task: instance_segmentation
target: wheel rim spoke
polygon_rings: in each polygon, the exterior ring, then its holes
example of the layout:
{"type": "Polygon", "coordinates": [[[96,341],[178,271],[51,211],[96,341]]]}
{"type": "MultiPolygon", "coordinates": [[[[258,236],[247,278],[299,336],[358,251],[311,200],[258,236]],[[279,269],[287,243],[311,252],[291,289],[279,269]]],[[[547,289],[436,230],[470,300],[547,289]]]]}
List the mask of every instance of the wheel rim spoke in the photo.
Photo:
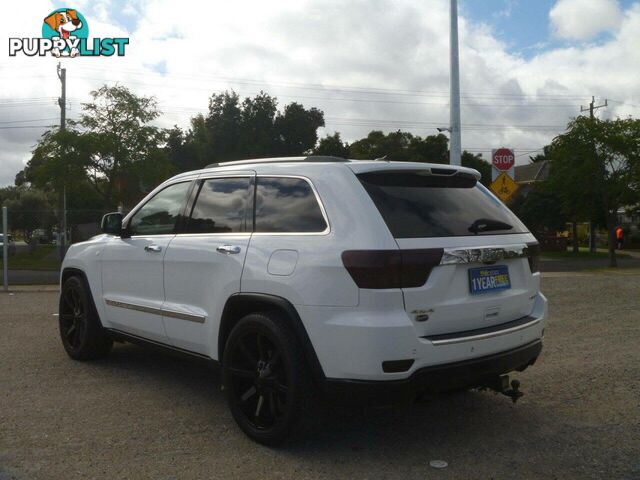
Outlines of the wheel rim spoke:
{"type": "Polygon", "coordinates": [[[234,397],[239,410],[247,421],[255,428],[262,430],[267,430],[280,423],[290,407],[288,396],[289,389],[288,384],[287,370],[283,364],[283,355],[278,345],[269,333],[255,330],[248,331],[234,343],[233,349],[229,352],[230,360],[226,367],[230,380],[229,390],[234,397]]]}
{"type": "Polygon", "coordinates": [[[258,399],[258,400],[255,413],[255,417],[259,417],[261,412],[264,401],[264,396],[262,395],[260,395],[258,399]]]}
{"type": "Polygon", "coordinates": [[[67,331],[66,334],[67,339],[71,342],[72,339],[74,338],[76,330],[76,326],[74,322],[67,331]]]}
{"type": "Polygon", "coordinates": [[[257,390],[255,386],[252,386],[251,388],[244,393],[241,397],[242,402],[246,402],[246,401],[257,393],[257,390]]]}

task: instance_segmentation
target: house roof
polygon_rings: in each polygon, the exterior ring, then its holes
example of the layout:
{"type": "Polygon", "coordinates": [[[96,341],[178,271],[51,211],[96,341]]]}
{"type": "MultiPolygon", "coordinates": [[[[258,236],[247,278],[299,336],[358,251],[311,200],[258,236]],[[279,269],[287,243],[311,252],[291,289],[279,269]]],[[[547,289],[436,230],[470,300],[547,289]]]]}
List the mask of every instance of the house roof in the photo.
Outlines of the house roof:
{"type": "Polygon", "coordinates": [[[525,165],[517,166],[515,168],[515,182],[521,184],[528,184],[547,180],[549,175],[549,168],[548,161],[544,160],[545,161],[536,162],[525,165]]]}

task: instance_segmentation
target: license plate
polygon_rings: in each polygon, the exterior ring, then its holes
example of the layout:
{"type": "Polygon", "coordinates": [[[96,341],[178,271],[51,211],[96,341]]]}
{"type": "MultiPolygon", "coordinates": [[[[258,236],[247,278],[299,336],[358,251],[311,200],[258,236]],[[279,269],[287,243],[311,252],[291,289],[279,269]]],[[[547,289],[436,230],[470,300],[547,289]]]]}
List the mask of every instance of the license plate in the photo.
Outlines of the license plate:
{"type": "Polygon", "coordinates": [[[510,280],[507,266],[503,265],[501,266],[494,266],[469,269],[469,285],[471,294],[479,294],[494,291],[504,290],[511,288],[510,280]]]}

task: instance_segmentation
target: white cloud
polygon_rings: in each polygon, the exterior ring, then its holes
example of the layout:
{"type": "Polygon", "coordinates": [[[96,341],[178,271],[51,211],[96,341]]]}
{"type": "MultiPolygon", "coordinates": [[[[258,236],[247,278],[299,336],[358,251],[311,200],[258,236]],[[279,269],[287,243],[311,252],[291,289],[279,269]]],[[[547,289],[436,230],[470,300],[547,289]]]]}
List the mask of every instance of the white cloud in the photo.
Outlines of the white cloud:
{"type": "MultiPolygon", "coordinates": [[[[141,16],[132,32],[125,32],[114,0],[92,13],[92,2],[75,3],[89,21],[91,36],[131,36],[125,57],[66,59],[70,118],[76,118],[89,92],[104,82],[128,84],[136,93],[156,96],[164,113],[158,124],[169,127],[175,124],[187,129],[191,115],[205,111],[210,94],[232,87],[244,96],[264,90],[278,97],[281,106],[294,100],[324,110],[329,134],[337,129],[349,142],[362,137],[374,128],[390,131],[400,128],[424,136],[436,133],[435,127],[448,125],[448,0],[401,1],[381,0],[324,0],[216,2],[182,1],[179,10],[191,12],[186,18],[176,15],[174,0],[147,0],[133,4],[141,16]],[[164,75],[154,70],[155,65],[163,65],[164,75]],[[372,89],[393,89],[393,94],[372,89]]],[[[491,148],[504,145],[519,149],[519,163],[527,160],[525,150],[542,147],[563,129],[559,128],[521,129],[508,125],[563,126],[594,95],[639,105],[640,60],[640,3],[625,11],[615,35],[605,43],[546,49],[529,60],[510,53],[488,26],[460,18],[462,96],[463,148],[488,154],[491,148]]],[[[60,90],[53,58],[6,57],[0,60],[0,125],[25,125],[16,121],[57,117],[60,113],[54,101],[60,90]],[[42,98],[38,103],[22,107],[6,107],[8,100],[42,98]]],[[[0,129],[0,186],[9,184],[28,159],[42,129],[0,129]]],[[[0,34],[0,45],[8,45],[7,37],[39,35],[42,19],[54,7],[49,1],[18,3],[12,17],[25,19],[23,23],[11,22],[0,34]]],[[[639,114],[633,106],[614,104],[598,114],[609,116],[639,114]]]]}
{"type": "Polygon", "coordinates": [[[559,37],[567,39],[588,40],[602,32],[612,31],[619,26],[622,20],[622,12],[617,0],[558,0],[550,12],[549,16],[554,34],[559,37]]]}
{"type": "Polygon", "coordinates": [[[504,0],[504,5],[502,9],[494,13],[493,16],[496,18],[510,18],[514,9],[518,8],[520,1],[518,0],[504,0]]]}

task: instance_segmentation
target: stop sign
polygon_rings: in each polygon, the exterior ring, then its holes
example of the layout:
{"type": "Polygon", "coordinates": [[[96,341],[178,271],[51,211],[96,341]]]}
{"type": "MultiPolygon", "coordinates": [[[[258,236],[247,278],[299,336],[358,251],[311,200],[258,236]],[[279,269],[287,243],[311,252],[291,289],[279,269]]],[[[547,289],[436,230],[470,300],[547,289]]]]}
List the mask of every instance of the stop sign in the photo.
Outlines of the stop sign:
{"type": "Polygon", "coordinates": [[[492,163],[495,168],[501,171],[507,171],[511,169],[515,163],[515,156],[513,150],[506,148],[499,148],[501,149],[494,150],[492,154],[492,163]]]}

